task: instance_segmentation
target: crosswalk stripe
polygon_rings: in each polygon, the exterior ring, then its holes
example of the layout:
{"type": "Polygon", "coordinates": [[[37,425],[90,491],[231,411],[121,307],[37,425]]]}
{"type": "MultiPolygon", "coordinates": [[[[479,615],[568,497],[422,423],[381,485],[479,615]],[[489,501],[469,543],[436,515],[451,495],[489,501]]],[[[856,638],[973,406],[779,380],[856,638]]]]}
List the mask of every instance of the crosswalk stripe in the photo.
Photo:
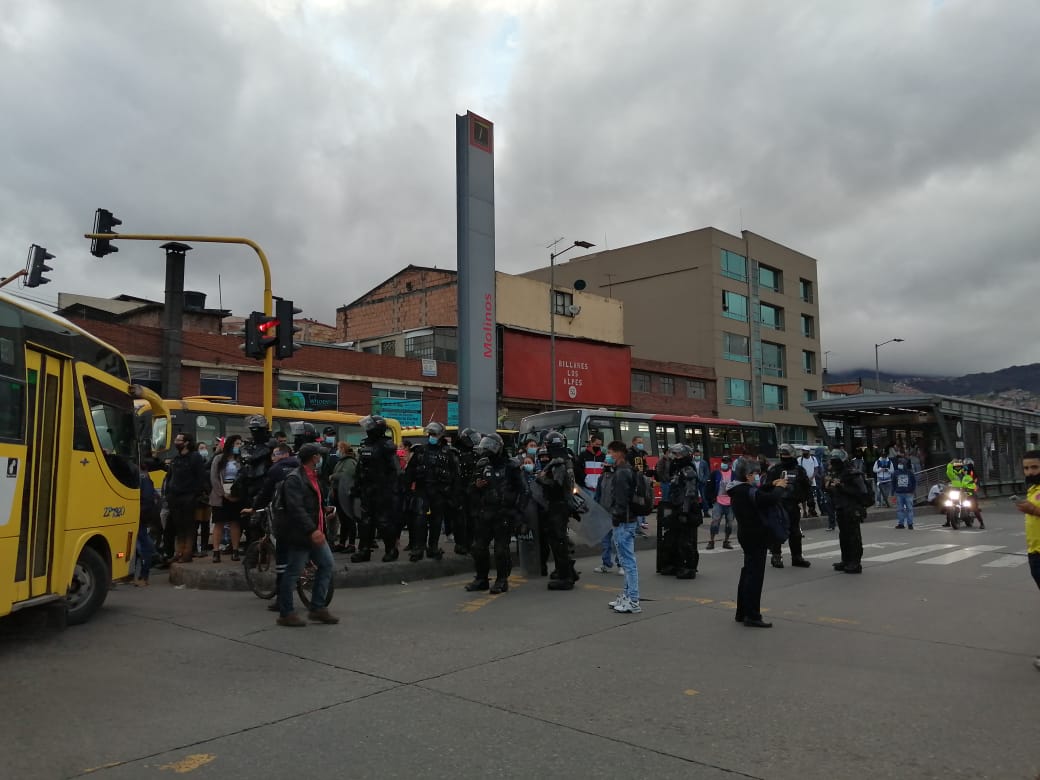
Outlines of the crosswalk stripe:
{"type": "Polygon", "coordinates": [[[889,562],[925,554],[942,550],[948,550],[958,546],[954,544],[935,544],[911,548],[890,553],[864,558],[862,562],[889,562]]]}
{"type": "Polygon", "coordinates": [[[840,542],[837,538],[832,540],[803,544],[802,550],[812,550],[819,549],[831,546],[837,546],[840,542]]]}
{"type": "Polygon", "coordinates": [[[993,561],[983,564],[983,567],[1008,568],[1024,565],[1028,560],[1026,553],[1024,551],[1018,554],[1003,554],[993,561]]]}
{"type": "Polygon", "coordinates": [[[958,562],[989,552],[1006,548],[1004,546],[984,545],[968,546],[945,554],[934,558],[930,558],[916,562],[919,564],[945,565],[958,562]]]}

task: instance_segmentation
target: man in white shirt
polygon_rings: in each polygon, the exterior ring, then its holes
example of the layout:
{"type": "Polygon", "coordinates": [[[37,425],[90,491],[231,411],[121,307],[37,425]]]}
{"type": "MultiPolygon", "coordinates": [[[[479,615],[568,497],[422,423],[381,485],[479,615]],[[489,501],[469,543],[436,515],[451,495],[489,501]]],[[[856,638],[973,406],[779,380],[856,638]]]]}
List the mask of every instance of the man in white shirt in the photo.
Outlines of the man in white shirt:
{"type": "Polygon", "coordinates": [[[808,476],[811,486],[811,492],[809,497],[806,502],[809,517],[818,517],[816,506],[820,499],[820,490],[819,479],[821,475],[821,467],[819,461],[813,456],[809,445],[804,445],[801,449],[801,456],[798,462],[808,476]]]}

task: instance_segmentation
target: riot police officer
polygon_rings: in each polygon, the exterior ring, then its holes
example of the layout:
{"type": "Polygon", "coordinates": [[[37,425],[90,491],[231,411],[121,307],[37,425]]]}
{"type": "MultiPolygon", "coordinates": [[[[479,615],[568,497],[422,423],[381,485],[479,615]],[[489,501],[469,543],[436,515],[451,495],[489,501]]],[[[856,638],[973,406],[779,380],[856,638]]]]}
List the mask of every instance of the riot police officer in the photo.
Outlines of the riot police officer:
{"type": "Polygon", "coordinates": [[[407,484],[411,486],[413,501],[410,534],[410,561],[415,562],[423,559],[424,554],[439,561],[444,555],[438,545],[441,532],[447,514],[454,509],[453,505],[458,496],[459,462],[457,451],[444,440],[446,430],[443,424],[435,421],[426,425],[427,442],[415,448],[405,470],[407,484]]]}
{"type": "Polygon", "coordinates": [[[490,564],[489,545],[493,539],[496,570],[496,581],[490,588],[492,595],[508,591],[508,579],[511,569],[510,538],[526,505],[528,490],[520,466],[506,456],[503,439],[497,434],[493,433],[482,438],[477,449],[480,458],[476,464],[474,486],[476,513],[473,544],[471,550],[475,565],[475,579],[465,587],[467,591],[488,590],[490,564]]]}
{"type": "MultiPolygon", "coordinates": [[[[271,435],[267,419],[263,415],[256,414],[248,416],[246,422],[251,438],[242,442],[240,456],[242,465],[240,475],[244,496],[241,506],[251,506],[255,498],[262,488],[268,470],[272,464],[272,455],[276,443],[271,435]]],[[[246,530],[247,541],[253,541],[258,531],[250,525],[246,530]]]]}
{"type": "Polygon", "coordinates": [[[483,437],[472,428],[465,428],[459,434],[456,442],[459,464],[458,496],[455,501],[458,511],[453,523],[455,545],[454,552],[459,555],[468,555],[474,537],[476,509],[473,490],[478,459],[481,457],[477,451],[483,437]]]}
{"type": "Polygon", "coordinates": [[[661,482],[668,485],[667,496],[661,500],[659,519],[662,533],[659,538],[658,573],[680,579],[695,579],[699,563],[699,553],[697,547],[697,529],[702,523],[700,480],[697,467],[693,459],[693,452],[688,445],[678,443],[670,446],[666,457],[658,467],[658,477],[661,482]]]}
{"type": "Polygon", "coordinates": [[[387,435],[387,422],[382,416],[372,415],[362,419],[360,423],[366,434],[356,451],[357,463],[354,481],[354,491],[360,500],[361,508],[358,550],[351,557],[351,561],[356,563],[369,561],[377,531],[385,546],[384,563],[396,560],[399,554],[397,544],[399,533],[398,515],[396,503],[400,470],[396,445],[387,435]]]}
{"type": "Polygon", "coordinates": [[[578,577],[570,551],[567,527],[571,510],[571,502],[575,487],[575,474],[574,459],[566,445],[566,438],[559,431],[552,431],[545,437],[545,444],[550,458],[549,462],[538,475],[536,479],[541,487],[547,505],[545,510],[547,535],[556,566],[556,578],[549,581],[548,590],[572,590],[578,577]]]}

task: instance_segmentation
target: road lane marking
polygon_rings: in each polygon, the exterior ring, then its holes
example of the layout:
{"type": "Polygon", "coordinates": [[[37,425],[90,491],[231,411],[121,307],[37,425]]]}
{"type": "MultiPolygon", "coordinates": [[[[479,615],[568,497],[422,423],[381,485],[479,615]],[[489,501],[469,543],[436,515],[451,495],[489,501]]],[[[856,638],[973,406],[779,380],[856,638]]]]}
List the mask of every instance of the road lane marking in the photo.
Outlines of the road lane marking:
{"type": "Polygon", "coordinates": [[[915,547],[890,553],[870,557],[862,559],[862,562],[890,562],[938,551],[951,549],[958,546],[954,544],[935,544],[918,547],[915,547]]]}
{"type": "Polygon", "coordinates": [[[699,691],[698,691],[694,689],[686,689],[684,692],[685,695],[690,696],[694,696],[699,694],[699,691]]]}
{"type": "Polygon", "coordinates": [[[179,761],[160,766],[159,770],[171,770],[179,774],[191,772],[215,760],[216,756],[211,754],[192,754],[179,761]]]}
{"type": "Polygon", "coordinates": [[[840,542],[836,539],[832,540],[803,544],[802,549],[805,550],[812,550],[819,549],[831,546],[837,546],[840,542]]]}
{"type": "Polygon", "coordinates": [[[985,545],[975,545],[956,550],[933,558],[917,561],[918,564],[945,565],[959,562],[985,553],[1006,548],[1005,546],[985,545]]]}
{"type": "Polygon", "coordinates": [[[816,619],[820,622],[831,624],[850,625],[859,625],[859,621],[832,617],[821,616],[816,619]]]}
{"type": "MultiPolygon", "coordinates": [[[[883,549],[889,547],[902,546],[908,543],[902,542],[879,542],[862,545],[864,549],[883,549]]],[[[804,557],[818,559],[833,557],[837,557],[841,555],[840,549],[818,552],[804,557]]]]}
{"type": "Polygon", "coordinates": [[[1009,568],[1024,565],[1028,560],[1027,553],[1023,551],[1019,553],[1009,554],[1002,554],[996,560],[983,564],[983,567],[1004,568],[1009,568]]]}

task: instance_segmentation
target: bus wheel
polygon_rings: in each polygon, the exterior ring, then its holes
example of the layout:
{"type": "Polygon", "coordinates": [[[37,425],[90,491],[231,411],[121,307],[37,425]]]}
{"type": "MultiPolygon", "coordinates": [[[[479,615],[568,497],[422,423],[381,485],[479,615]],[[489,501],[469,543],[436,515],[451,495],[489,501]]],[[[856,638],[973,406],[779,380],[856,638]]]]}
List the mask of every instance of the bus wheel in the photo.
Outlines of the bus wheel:
{"type": "Polygon", "coordinates": [[[111,577],[104,559],[94,548],[88,546],[83,548],[76,564],[66,599],[68,607],[67,621],[68,625],[76,625],[84,623],[100,608],[106,599],[111,577]]]}

